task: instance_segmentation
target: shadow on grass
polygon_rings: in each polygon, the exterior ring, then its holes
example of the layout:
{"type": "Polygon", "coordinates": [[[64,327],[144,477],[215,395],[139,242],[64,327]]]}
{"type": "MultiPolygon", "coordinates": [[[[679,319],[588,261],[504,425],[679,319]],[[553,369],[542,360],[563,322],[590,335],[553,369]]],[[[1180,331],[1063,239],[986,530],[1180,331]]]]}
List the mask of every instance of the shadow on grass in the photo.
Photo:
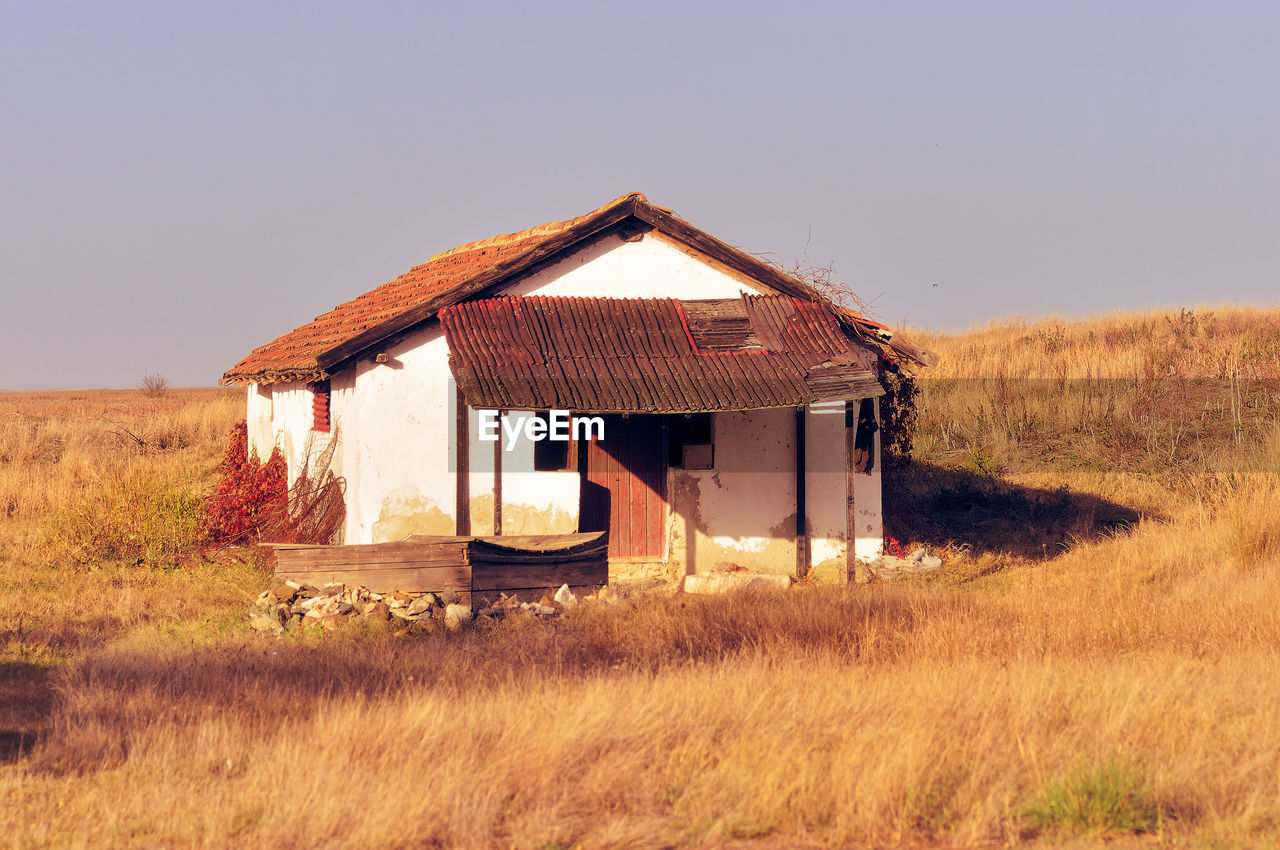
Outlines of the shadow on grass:
{"type": "Polygon", "coordinates": [[[0,662],[0,763],[12,763],[28,754],[47,725],[54,705],[54,675],[51,669],[43,665],[20,662],[0,662]]]}
{"type": "Polygon", "coordinates": [[[560,623],[524,620],[398,638],[387,628],[361,620],[327,637],[250,638],[217,646],[164,650],[119,649],[90,653],[58,679],[58,708],[51,727],[27,762],[32,769],[50,773],[91,772],[124,762],[132,745],[160,724],[186,726],[229,718],[264,735],[342,699],[381,700],[424,688],[460,697],[481,689],[513,686],[534,690],[558,682],[589,677],[656,672],[674,667],[764,655],[774,659],[828,653],[860,664],[900,660],[911,647],[910,635],[922,624],[961,602],[922,589],[894,587],[867,588],[811,587],[785,593],[747,590],[721,597],[651,597],[613,607],[581,610],[560,623]]]}
{"type": "Polygon", "coordinates": [[[1148,515],[1093,494],[1072,491],[1065,486],[1051,489],[1018,485],[991,475],[915,461],[884,471],[884,505],[886,534],[904,543],[918,541],[933,547],[967,546],[973,554],[1000,553],[1040,560],[1054,557],[1070,546],[1129,528],[1148,515]]]}

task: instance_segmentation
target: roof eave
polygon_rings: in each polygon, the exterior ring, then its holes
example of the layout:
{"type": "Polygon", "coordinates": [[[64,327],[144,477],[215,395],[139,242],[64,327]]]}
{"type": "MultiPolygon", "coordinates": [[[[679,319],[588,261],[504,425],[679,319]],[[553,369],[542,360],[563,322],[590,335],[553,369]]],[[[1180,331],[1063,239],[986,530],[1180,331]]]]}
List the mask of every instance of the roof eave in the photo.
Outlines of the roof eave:
{"type": "MultiPolygon", "coordinates": [[[[269,383],[298,380],[321,380],[342,369],[374,347],[383,346],[436,317],[440,310],[490,290],[512,277],[524,273],[630,217],[643,222],[671,238],[784,295],[826,303],[834,309],[844,324],[858,320],[873,325],[857,314],[832,303],[813,287],[769,264],[677,218],[669,210],[653,205],[639,196],[632,195],[548,239],[524,253],[466,281],[437,296],[374,325],[355,336],[316,355],[310,362],[283,369],[225,373],[220,384],[269,383]]],[[[900,355],[927,367],[938,359],[932,352],[909,344],[901,347],[895,344],[888,346],[900,355]]],[[[848,325],[866,339],[871,336],[864,327],[848,325]]],[[[886,341],[878,339],[877,346],[883,350],[886,341]]]]}
{"type": "Polygon", "coordinates": [[[832,309],[843,324],[856,334],[861,340],[884,353],[890,353],[910,366],[929,367],[936,365],[939,359],[937,354],[913,342],[900,333],[875,322],[848,308],[834,303],[813,287],[773,266],[690,225],[663,209],[641,202],[635,216],[664,233],[740,272],[762,282],[782,293],[806,300],[825,303],[832,309]]]}
{"type": "Polygon", "coordinates": [[[815,289],[796,278],[740,249],[722,241],[676,217],[669,211],[644,202],[638,202],[635,217],[649,224],[666,235],[783,294],[809,301],[827,301],[815,289]]]}
{"type": "Polygon", "coordinates": [[[931,350],[917,344],[902,333],[869,319],[847,308],[836,307],[836,314],[840,322],[863,340],[867,344],[880,350],[882,354],[913,370],[918,367],[928,368],[936,365],[940,359],[939,355],[931,350]]]}
{"type": "Polygon", "coordinates": [[[597,215],[567,229],[526,252],[462,283],[440,295],[371,327],[352,338],[318,355],[315,361],[324,372],[336,372],[372,348],[435,317],[440,310],[478,294],[513,276],[523,273],[605,229],[635,215],[637,208],[648,205],[636,197],[629,197],[621,203],[603,210],[597,215]]]}
{"type": "Polygon", "coordinates": [[[248,372],[229,370],[219,379],[219,385],[225,386],[236,385],[288,383],[301,381],[310,382],[325,380],[332,376],[329,372],[312,368],[299,367],[290,369],[262,370],[248,372]]]}

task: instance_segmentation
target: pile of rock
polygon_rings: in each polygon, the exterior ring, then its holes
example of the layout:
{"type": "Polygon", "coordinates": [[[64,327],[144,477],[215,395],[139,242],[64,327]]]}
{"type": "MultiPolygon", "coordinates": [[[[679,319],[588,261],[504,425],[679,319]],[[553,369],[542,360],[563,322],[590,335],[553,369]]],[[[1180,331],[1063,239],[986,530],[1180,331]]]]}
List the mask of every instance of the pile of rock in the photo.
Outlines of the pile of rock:
{"type": "Polygon", "coordinates": [[[441,627],[456,631],[477,617],[494,620],[517,615],[540,618],[560,617],[581,602],[614,602],[616,597],[610,588],[604,587],[580,600],[566,585],[553,595],[544,596],[537,602],[522,601],[513,595],[499,594],[496,603],[483,598],[476,613],[453,591],[438,593],[376,593],[365,587],[331,583],[319,587],[286,581],[277,584],[257,597],[249,625],[257,631],[283,632],[296,630],[314,624],[330,630],[354,618],[366,618],[399,626],[398,633],[435,630],[441,627]]]}
{"type": "Polygon", "coordinates": [[[922,547],[917,549],[905,558],[885,554],[872,561],[868,565],[871,571],[876,577],[884,579],[892,579],[907,575],[912,575],[932,572],[940,568],[943,562],[940,557],[928,555],[926,549],[922,547]]]}

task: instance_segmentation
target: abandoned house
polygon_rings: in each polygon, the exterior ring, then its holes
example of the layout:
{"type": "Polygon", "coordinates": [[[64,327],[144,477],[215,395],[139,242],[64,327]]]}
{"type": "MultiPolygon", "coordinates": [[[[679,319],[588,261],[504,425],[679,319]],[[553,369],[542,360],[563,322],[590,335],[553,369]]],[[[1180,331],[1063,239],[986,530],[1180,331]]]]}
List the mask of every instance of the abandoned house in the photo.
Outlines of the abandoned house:
{"type": "Polygon", "coordinates": [[[609,573],[691,574],[729,567],[843,580],[855,559],[873,559],[882,547],[879,411],[883,369],[927,365],[932,355],[748,253],[718,240],[635,193],[581,216],[456,247],[255,350],[225,374],[222,382],[246,385],[250,446],[264,457],[279,445],[295,476],[303,459],[335,439],[332,467],[346,481],[345,545],[401,541],[412,535],[557,535],[607,529],[609,573]]]}

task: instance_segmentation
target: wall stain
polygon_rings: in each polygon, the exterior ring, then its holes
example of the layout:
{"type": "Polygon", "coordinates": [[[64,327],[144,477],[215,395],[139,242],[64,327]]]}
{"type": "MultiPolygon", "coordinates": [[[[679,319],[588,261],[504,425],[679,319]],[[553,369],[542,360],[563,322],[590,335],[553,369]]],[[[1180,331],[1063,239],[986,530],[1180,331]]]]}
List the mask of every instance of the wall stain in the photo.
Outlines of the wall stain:
{"type": "Polygon", "coordinates": [[[414,495],[403,494],[403,488],[384,499],[379,518],[372,526],[372,543],[400,541],[414,534],[450,536],[456,532],[456,524],[453,516],[443,511],[435,501],[424,497],[414,491],[414,495]]]}
{"type": "MultiPolygon", "coordinates": [[[[558,507],[549,508],[537,507],[519,503],[503,503],[503,535],[562,534],[577,533],[577,515],[558,507]]],[[[492,527],[492,498],[489,496],[489,526],[492,527]]]]}

